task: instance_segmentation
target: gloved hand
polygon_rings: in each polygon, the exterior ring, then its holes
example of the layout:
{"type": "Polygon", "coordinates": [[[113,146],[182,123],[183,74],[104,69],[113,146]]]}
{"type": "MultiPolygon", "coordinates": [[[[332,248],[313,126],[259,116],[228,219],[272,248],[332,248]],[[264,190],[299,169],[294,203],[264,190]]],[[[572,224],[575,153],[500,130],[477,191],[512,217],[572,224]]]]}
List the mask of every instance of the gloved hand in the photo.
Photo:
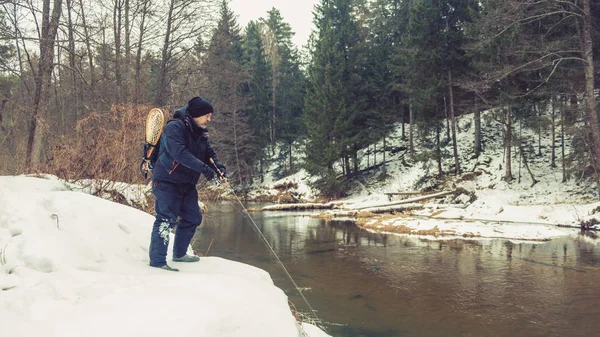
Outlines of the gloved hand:
{"type": "Polygon", "coordinates": [[[202,173],[206,178],[208,181],[212,181],[214,178],[216,173],[210,166],[206,165],[202,173]]]}
{"type": "Polygon", "coordinates": [[[222,174],[222,178],[226,178],[226,172],[227,174],[225,166],[221,163],[217,161],[215,161],[215,165],[221,173],[222,174]]]}

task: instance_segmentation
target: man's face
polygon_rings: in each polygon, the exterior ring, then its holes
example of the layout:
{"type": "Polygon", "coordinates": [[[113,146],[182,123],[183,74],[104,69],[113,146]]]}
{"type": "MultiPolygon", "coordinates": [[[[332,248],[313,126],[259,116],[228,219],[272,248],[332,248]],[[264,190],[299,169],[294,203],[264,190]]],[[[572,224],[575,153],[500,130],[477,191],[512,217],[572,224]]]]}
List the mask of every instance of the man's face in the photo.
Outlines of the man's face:
{"type": "Polygon", "coordinates": [[[203,115],[199,117],[194,118],[194,120],[198,126],[205,127],[206,127],[211,120],[212,113],[208,113],[210,114],[203,115]]]}

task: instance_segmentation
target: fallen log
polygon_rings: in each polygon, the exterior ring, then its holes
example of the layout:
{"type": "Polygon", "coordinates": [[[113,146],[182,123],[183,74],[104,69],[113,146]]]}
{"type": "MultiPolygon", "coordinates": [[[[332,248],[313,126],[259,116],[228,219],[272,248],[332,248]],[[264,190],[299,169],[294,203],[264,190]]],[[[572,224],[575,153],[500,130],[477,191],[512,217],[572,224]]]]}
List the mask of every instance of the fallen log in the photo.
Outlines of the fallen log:
{"type": "Polygon", "coordinates": [[[423,209],[423,205],[415,203],[413,204],[392,206],[388,207],[374,208],[370,208],[359,210],[336,210],[326,211],[319,214],[312,216],[318,218],[325,218],[327,219],[345,217],[367,217],[371,216],[375,214],[390,213],[423,209]]]}
{"type": "Polygon", "coordinates": [[[396,205],[377,207],[363,208],[358,211],[360,212],[373,213],[378,214],[385,213],[389,213],[402,211],[421,210],[425,208],[422,204],[414,203],[409,204],[396,205]]]}
{"type": "Polygon", "coordinates": [[[354,208],[353,209],[359,210],[363,210],[369,208],[375,208],[391,206],[405,204],[415,203],[415,202],[429,199],[434,198],[440,197],[451,194],[455,193],[457,191],[453,190],[455,191],[448,191],[440,192],[419,197],[412,198],[399,201],[385,203],[377,205],[373,205],[365,206],[354,208]]]}
{"type": "Polygon", "coordinates": [[[452,208],[466,208],[468,205],[460,204],[429,204],[411,203],[409,204],[404,204],[379,207],[373,207],[357,209],[342,209],[327,211],[314,216],[318,218],[327,218],[350,217],[359,217],[365,214],[377,214],[401,212],[419,210],[427,209],[442,210],[452,208]]]}
{"type": "Polygon", "coordinates": [[[430,209],[441,210],[453,208],[459,208],[463,209],[467,207],[467,205],[461,204],[429,204],[411,203],[409,204],[404,204],[388,206],[380,207],[375,207],[360,209],[359,212],[367,212],[379,214],[382,213],[390,213],[402,211],[410,211],[415,210],[430,209]]]}
{"type": "Polygon", "coordinates": [[[258,211],[278,211],[301,210],[312,210],[327,209],[331,209],[343,203],[341,202],[330,202],[328,203],[306,203],[284,204],[280,204],[265,206],[261,208],[255,209],[249,209],[249,212],[258,211]]]}
{"type": "Polygon", "coordinates": [[[422,204],[424,208],[431,209],[450,209],[454,208],[463,209],[467,208],[469,206],[466,204],[443,204],[425,203],[427,204],[422,204]]]}
{"type": "Polygon", "coordinates": [[[344,218],[356,218],[359,213],[358,211],[326,211],[321,213],[313,215],[310,217],[321,219],[325,219],[344,218]]]}
{"type": "Polygon", "coordinates": [[[411,192],[384,192],[383,194],[387,196],[389,201],[393,201],[392,200],[394,196],[399,196],[403,198],[405,197],[425,194],[422,192],[418,191],[415,191],[411,192]]]}

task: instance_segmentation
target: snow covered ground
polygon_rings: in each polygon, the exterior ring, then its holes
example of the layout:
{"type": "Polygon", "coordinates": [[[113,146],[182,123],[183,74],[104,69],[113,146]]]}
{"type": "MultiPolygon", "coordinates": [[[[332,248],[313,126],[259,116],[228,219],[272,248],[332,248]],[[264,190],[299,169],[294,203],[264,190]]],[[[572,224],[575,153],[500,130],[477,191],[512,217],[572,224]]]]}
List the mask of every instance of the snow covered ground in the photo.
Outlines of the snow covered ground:
{"type": "Polygon", "coordinates": [[[297,323],[289,307],[286,295],[274,285],[268,273],[255,267],[215,257],[203,257],[199,263],[170,263],[182,271],[175,273],[148,267],[148,246],[153,217],[139,210],[73,190],[73,186],[51,177],[41,178],[0,176],[0,336],[195,336],[226,337],[259,336],[263,337],[302,336],[319,337],[328,335],[313,325],[297,323]]]}
{"type": "MultiPolygon", "coordinates": [[[[484,150],[478,158],[473,157],[474,132],[473,114],[467,114],[458,119],[458,147],[463,174],[459,176],[448,173],[445,180],[438,180],[435,160],[420,161],[412,160],[406,151],[387,152],[385,172],[380,168],[366,171],[360,180],[355,181],[353,189],[340,208],[350,210],[389,203],[386,192],[443,191],[462,189],[465,193],[420,202],[423,210],[407,211],[400,215],[373,215],[370,219],[358,221],[359,225],[369,230],[426,236],[434,239],[454,237],[496,238],[543,241],[577,232],[582,222],[600,220],[600,204],[595,183],[589,179],[571,177],[563,184],[560,157],[560,139],[555,143],[557,167],[551,167],[551,129],[542,130],[541,141],[541,157],[538,152],[538,140],[537,131],[515,123],[514,128],[520,132],[530,168],[538,182],[534,184],[519,158],[519,150],[513,151],[512,173],[516,180],[510,183],[504,182],[505,169],[502,127],[489,111],[482,114],[482,131],[484,150]]],[[[267,179],[254,193],[272,195],[278,193],[274,187],[291,183],[297,186],[290,191],[303,200],[312,200],[317,193],[307,185],[311,178],[303,170],[293,175],[279,180],[267,179]]],[[[407,141],[401,139],[400,127],[386,140],[389,148],[407,148],[407,141]]],[[[451,142],[445,149],[446,155],[443,161],[443,166],[448,172],[453,165],[453,159],[449,152],[451,142]]],[[[423,148],[417,135],[417,156],[423,157],[423,148]]],[[[363,153],[361,157],[361,167],[366,167],[368,157],[363,153]]],[[[570,151],[570,138],[565,140],[566,156],[570,151]]],[[[378,163],[382,162],[383,156],[380,152],[377,156],[378,163]]],[[[375,147],[383,149],[383,142],[375,147]]],[[[600,229],[597,225],[590,227],[600,229]]],[[[369,160],[373,163],[372,154],[369,160]]]]}

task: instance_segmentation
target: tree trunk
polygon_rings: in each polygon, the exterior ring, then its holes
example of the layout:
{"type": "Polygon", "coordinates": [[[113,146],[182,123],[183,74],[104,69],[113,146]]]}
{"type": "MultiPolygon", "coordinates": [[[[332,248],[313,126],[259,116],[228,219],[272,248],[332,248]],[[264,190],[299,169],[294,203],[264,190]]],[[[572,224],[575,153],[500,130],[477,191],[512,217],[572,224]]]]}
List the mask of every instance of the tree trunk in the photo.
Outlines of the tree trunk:
{"type": "Polygon", "coordinates": [[[377,165],[377,143],[374,143],[373,146],[373,165],[371,166],[376,167],[377,165]]]}
{"type": "Polygon", "coordinates": [[[441,128],[439,124],[437,122],[436,124],[436,159],[438,171],[438,176],[441,177],[443,176],[442,160],[441,156],[440,141],[441,128]]]}
{"type": "MultiPolygon", "coordinates": [[[[21,42],[19,37],[19,33],[20,29],[18,24],[19,22],[18,18],[17,5],[18,5],[15,1],[13,4],[13,17],[12,17],[14,28],[14,32],[13,32],[15,39],[15,43],[18,60],[19,66],[19,74],[25,74],[23,63],[24,63],[22,54],[21,49],[21,42]]],[[[25,91],[20,91],[21,102],[25,102],[25,94],[30,95],[31,90],[27,81],[26,81],[21,76],[21,84],[25,87],[25,91]]],[[[26,47],[24,50],[25,55],[28,55],[26,47]]]]}
{"type": "Polygon", "coordinates": [[[290,141],[288,145],[289,147],[289,161],[290,173],[293,173],[294,171],[293,163],[292,148],[292,142],[290,141]]]}
{"type": "Polygon", "coordinates": [[[131,74],[130,70],[131,64],[131,44],[130,37],[131,33],[130,10],[130,0],[125,0],[124,6],[125,16],[125,46],[124,74],[124,81],[123,96],[125,102],[131,102],[131,74]]]}
{"type": "Polygon", "coordinates": [[[83,0],[79,0],[79,2],[83,27],[86,47],[88,60],[88,65],[90,73],[90,86],[92,90],[92,98],[94,95],[94,91],[93,91],[96,81],[95,71],[94,66],[94,55],[92,51],[92,45],[91,38],[89,34],[88,28],[85,17],[86,17],[84,7],[83,0]]]}
{"type": "MultiPolygon", "coordinates": [[[[592,148],[592,154],[595,160],[596,172],[600,169],[600,123],[596,109],[596,103],[594,95],[594,69],[592,31],[592,24],[590,4],[590,0],[583,0],[583,44],[582,49],[585,62],[585,78],[586,100],[586,110],[590,123],[593,143],[592,148]]],[[[597,173],[596,178],[600,179],[597,173]]],[[[600,184],[599,183],[597,188],[600,188],[600,184]]]]}
{"type": "Polygon", "coordinates": [[[450,106],[450,113],[452,137],[453,149],[453,153],[455,164],[455,172],[458,176],[461,172],[460,164],[458,154],[457,140],[456,131],[457,127],[456,123],[453,93],[452,71],[450,68],[448,71],[449,88],[450,106]]]}
{"type": "Polygon", "coordinates": [[[555,97],[554,95],[551,99],[551,165],[550,165],[552,168],[556,168],[556,148],[555,150],[556,144],[556,127],[555,123],[556,123],[555,101],[555,97]]]}
{"type": "Polygon", "coordinates": [[[404,109],[402,109],[402,113],[401,126],[402,124],[401,133],[401,138],[404,142],[406,140],[405,123],[404,109]]]}
{"type": "Polygon", "coordinates": [[[54,45],[60,17],[62,5],[62,0],[53,0],[53,6],[52,13],[50,13],[50,0],[43,0],[42,27],[40,39],[40,59],[37,72],[35,76],[36,89],[34,99],[33,116],[30,125],[29,135],[27,149],[27,166],[34,169],[38,168],[41,161],[42,147],[44,143],[44,139],[46,124],[46,112],[50,97],[50,92],[51,78],[54,66],[54,45]]]}
{"type": "Polygon", "coordinates": [[[142,84],[140,80],[141,70],[142,47],[145,31],[146,33],[145,21],[148,14],[148,1],[143,1],[143,7],[141,13],[138,41],[138,48],[136,54],[135,66],[134,81],[134,95],[133,102],[137,104],[141,101],[141,97],[140,89],[142,84]]]}
{"type": "Polygon", "coordinates": [[[351,167],[352,159],[353,157],[351,153],[349,153],[345,155],[345,160],[347,176],[350,177],[353,173],[354,172],[351,167]]]}
{"type": "Polygon", "coordinates": [[[511,166],[511,158],[512,136],[511,111],[511,107],[509,106],[505,113],[505,125],[506,129],[505,140],[505,172],[504,181],[510,182],[514,179],[512,175],[511,166]]]}
{"type": "MultiPolygon", "coordinates": [[[[59,93],[59,85],[51,85],[51,89],[54,93],[53,97],[54,104],[49,101],[48,108],[59,113],[60,115],[58,127],[53,130],[55,135],[65,135],[67,130],[66,126],[67,120],[64,98],[59,93]]],[[[62,51],[65,47],[60,43],[62,42],[57,42],[56,55],[56,64],[57,68],[53,71],[51,83],[59,83],[59,78],[67,78],[68,76],[63,76],[64,71],[64,67],[61,66],[63,57],[62,55],[62,51]]]]}
{"type": "Polygon", "coordinates": [[[524,159],[525,158],[522,152],[523,151],[522,144],[522,128],[523,122],[521,119],[519,122],[519,135],[517,145],[518,143],[519,157],[519,161],[517,179],[517,183],[520,184],[521,180],[521,175],[522,159],[524,159]]]}
{"type": "Polygon", "coordinates": [[[448,114],[448,105],[446,99],[446,97],[444,97],[444,105],[445,121],[446,133],[446,137],[449,141],[451,140],[450,123],[450,117],[448,114]]]}
{"type": "Polygon", "coordinates": [[[535,113],[536,111],[538,118],[538,156],[542,157],[541,142],[541,134],[543,130],[542,129],[542,109],[539,109],[536,104],[533,107],[535,113]]]}
{"type": "Polygon", "coordinates": [[[72,89],[75,102],[71,109],[74,110],[74,117],[76,123],[80,118],[80,109],[81,103],[80,99],[84,98],[80,95],[82,88],[78,84],[78,75],[76,69],[76,54],[74,33],[72,17],[73,5],[73,0],[67,0],[68,28],[68,44],[69,62],[69,66],[71,70],[71,79],[72,89]]]}
{"type": "Polygon", "coordinates": [[[239,146],[237,122],[237,108],[234,108],[232,112],[233,121],[233,129],[234,147],[235,159],[238,175],[238,179],[240,183],[242,180],[241,178],[243,175],[241,168],[241,165],[239,151],[239,146]]]}
{"type": "Polygon", "coordinates": [[[113,30],[115,50],[115,60],[114,58],[115,66],[116,92],[115,93],[114,103],[118,104],[121,103],[122,78],[121,67],[121,44],[122,22],[123,0],[114,0],[113,13],[113,30]]]}
{"type": "Polygon", "coordinates": [[[155,105],[160,106],[164,106],[166,102],[166,98],[167,94],[166,92],[168,83],[167,82],[167,72],[168,64],[170,57],[171,42],[170,41],[172,29],[173,17],[174,6],[176,0],[170,0],[169,9],[167,18],[165,36],[161,54],[161,61],[160,70],[156,95],[155,100],[155,105]]]}
{"type": "Polygon", "coordinates": [[[401,120],[401,138],[403,141],[406,140],[405,131],[405,105],[400,102],[400,98],[398,97],[394,97],[394,106],[397,108],[394,110],[397,110],[399,106],[399,113],[401,117],[400,122],[401,120]]]}
{"type": "MultiPolygon", "coordinates": [[[[539,182],[535,177],[528,164],[528,162],[525,153],[523,152],[522,143],[519,142],[519,150],[523,164],[529,174],[532,181],[532,184],[529,186],[532,187],[539,182]]],[[[520,181],[520,172],[519,174],[519,183],[520,181]]]]}
{"type": "Polygon", "coordinates": [[[481,137],[481,112],[480,110],[477,106],[474,113],[474,126],[475,124],[474,131],[475,135],[474,136],[474,155],[476,159],[480,156],[482,148],[481,137]]]}
{"type": "Polygon", "coordinates": [[[353,158],[353,169],[355,173],[357,173],[359,172],[358,161],[358,146],[355,142],[352,154],[353,155],[352,160],[353,158]]]}
{"type": "Polygon", "coordinates": [[[280,74],[279,73],[281,57],[280,52],[275,34],[275,27],[269,27],[267,34],[262,38],[265,38],[268,52],[270,56],[271,66],[271,108],[268,125],[269,125],[269,138],[273,156],[274,155],[275,149],[276,133],[275,133],[278,98],[277,94],[278,90],[280,74]]]}
{"type": "Polygon", "coordinates": [[[413,156],[415,151],[414,149],[413,134],[414,115],[413,111],[412,104],[409,104],[409,151],[412,157],[413,156]]]}
{"type": "Polygon", "coordinates": [[[566,164],[565,155],[565,135],[564,128],[565,122],[566,96],[566,95],[562,97],[561,98],[561,107],[562,105],[561,114],[561,155],[562,177],[562,183],[565,183],[567,180],[566,164]]]}
{"type": "Polygon", "coordinates": [[[387,138],[384,134],[383,141],[383,163],[384,167],[386,163],[386,156],[387,142],[387,138]]]}
{"type": "MultiPolygon", "coordinates": [[[[273,150],[273,154],[274,156],[275,148],[275,131],[276,117],[275,119],[276,113],[276,105],[277,103],[276,98],[276,94],[275,89],[273,89],[272,94],[273,95],[272,100],[272,106],[270,118],[269,123],[270,128],[269,133],[271,146],[273,150]]],[[[275,80],[273,80],[273,85],[275,85],[275,80]]]]}

